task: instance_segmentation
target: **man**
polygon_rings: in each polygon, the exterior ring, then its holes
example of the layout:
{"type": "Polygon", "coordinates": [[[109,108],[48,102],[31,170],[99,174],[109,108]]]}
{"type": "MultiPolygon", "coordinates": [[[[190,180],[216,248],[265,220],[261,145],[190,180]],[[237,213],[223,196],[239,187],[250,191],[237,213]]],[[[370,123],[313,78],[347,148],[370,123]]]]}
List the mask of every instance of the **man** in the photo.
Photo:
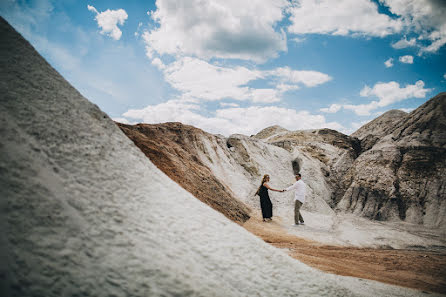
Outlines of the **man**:
{"type": "Polygon", "coordinates": [[[304,220],[300,212],[300,209],[302,205],[305,201],[306,187],[305,183],[301,180],[301,174],[299,173],[295,175],[296,182],[291,186],[285,189],[284,191],[288,191],[294,189],[295,191],[295,199],[294,197],[295,203],[294,214],[295,226],[296,226],[300,224],[304,224],[304,220]]]}

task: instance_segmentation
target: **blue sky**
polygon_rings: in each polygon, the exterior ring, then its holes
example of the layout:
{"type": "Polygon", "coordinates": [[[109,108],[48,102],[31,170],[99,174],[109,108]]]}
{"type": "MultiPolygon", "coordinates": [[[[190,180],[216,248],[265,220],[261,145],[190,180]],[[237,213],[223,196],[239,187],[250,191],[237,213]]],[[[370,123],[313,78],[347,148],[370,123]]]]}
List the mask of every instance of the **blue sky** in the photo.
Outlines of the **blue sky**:
{"type": "Polygon", "coordinates": [[[197,0],[183,1],[166,0],[154,1],[90,1],[68,0],[62,1],[40,0],[31,1],[3,0],[0,5],[0,14],[12,25],[75,87],[87,98],[116,120],[129,123],[178,121],[201,128],[208,132],[228,135],[235,133],[250,135],[274,124],[292,130],[329,127],[348,134],[389,109],[412,110],[446,88],[446,2],[441,0],[325,0],[313,1],[257,0],[247,1],[217,0],[201,1],[197,0]]]}

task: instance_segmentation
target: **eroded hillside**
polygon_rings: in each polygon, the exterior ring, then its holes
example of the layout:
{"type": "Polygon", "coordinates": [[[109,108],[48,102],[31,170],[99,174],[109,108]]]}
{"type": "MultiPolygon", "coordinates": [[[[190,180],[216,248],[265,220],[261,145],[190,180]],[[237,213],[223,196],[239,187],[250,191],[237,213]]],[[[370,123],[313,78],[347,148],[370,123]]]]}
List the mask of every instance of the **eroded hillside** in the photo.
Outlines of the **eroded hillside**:
{"type": "MultiPolygon", "coordinates": [[[[434,227],[444,226],[446,214],[445,181],[445,139],[445,94],[441,93],[410,114],[394,110],[388,112],[362,127],[350,136],[329,129],[290,131],[278,126],[268,127],[252,137],[233,135],[227,138],[210,134],[190,126],[174,123],[134,126],[119,124],[122,129],[160,169],[198,198],[236,221],[243,222],[248,218],[249,211],[245,204],[252,208],[258,208],[258,202],[254,193],[263,174],[271,174],[273,187],[283,188],[293,183],[293,175],[298,172],[302,173],[304,181],[307,185],[309,198],[303,209],[328,214],[338,211],[350,212],[373,220],[392,221],[404,221],[434,227]]],[[[271,193],[276,212],[285,214],[293,205],[289,193],[283,194],[271,193]]]]}

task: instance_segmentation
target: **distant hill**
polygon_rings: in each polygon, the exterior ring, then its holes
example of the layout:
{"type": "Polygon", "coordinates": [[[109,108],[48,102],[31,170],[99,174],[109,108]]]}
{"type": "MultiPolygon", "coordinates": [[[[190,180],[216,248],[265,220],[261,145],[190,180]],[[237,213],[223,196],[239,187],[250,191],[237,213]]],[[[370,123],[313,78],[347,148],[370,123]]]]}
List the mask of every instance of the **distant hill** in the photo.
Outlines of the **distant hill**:
{"type": "Polygon", "coordinates": [[[398,124],[408,115],[406,112],[399,110],[390,110],[368,123],[358,129],[358,130],[351,134],[352,137],[357,137],[361,142],[361,148],[363,152],[371,148],[377,142],[383,137],[393,132],[398,124]]]}

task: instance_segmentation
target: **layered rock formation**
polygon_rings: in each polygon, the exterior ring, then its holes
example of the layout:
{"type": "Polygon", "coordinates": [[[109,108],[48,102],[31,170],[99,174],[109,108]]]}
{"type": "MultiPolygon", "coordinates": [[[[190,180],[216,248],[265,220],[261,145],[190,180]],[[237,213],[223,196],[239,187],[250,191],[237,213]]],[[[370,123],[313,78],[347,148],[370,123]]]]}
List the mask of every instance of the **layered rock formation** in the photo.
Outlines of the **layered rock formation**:
{"type": "Polygon", "coordinates": [[[231,189],[218,179],[214,175],[210,169],[198,158],[197,150],[201,151],[205,151],[205,141],[214,143],[214,149],[216,149],[215,145],[225,146],[221,139],[196,128],[178,123],[170,123],[162,125],[155,125],[139,124],[134,126],[117,123],[121,129],[159,169],[193,195],[216,210],[221,212],[230,219],[237,222],[242,223],[249,219],[250,209],[244,203],[237,199],[231,189]]]}
{"type": "Polygon", "coordinates": [[[0,254],[2,261],[0,268],[0,290],[2,296],[264,296],[321,296],[420,296],[421,292],[367,281],[325,274],[300,263],[262,241],[201,202],[179,186],[153,165],[147,158],[119,129],[110,118],[73,88],[19,35],[4,20],[0,19],[0,89],[2,93],[0,108],[0,131],[2,139],[0,147],[0,254]]]}
{"type": "Polygon", "coordinates": [[[397,125],[405,118],[408,114],[403,111],[399,110],[390,110],[382,115],[361,127],[350,135],[359,139],[361,144],[361,151],[363,152],[368,150],[374,146],[379,140],[385,136],[392,133],[397,125]]]}
{"type": "Polygon", "coordinates": [[[328,129],[293,131],[288,131],[282,128],[268,128],[258,133],[255,138],[262,139],[272,144],[286,149],[292,157],[293,173],[301,173],[305,182],[314,193],[312,198],[321,197],[333,208],[336,206],[336,198],[343,194],[343,190],[339,181],[342,177],[349,169],[361,151],[360,144],[357,138],[350,137],[334,130],[328,129]]]}
{"type": "MultiPolygon", "coordinates": [[[[446,93],[441,93],[398,121],[393,122],[383,131],[387,131],[387,135],[383,132],[373,146],[358,157],[342,182],[347,189],[337,207],[342,210],[348,210],[373,219],[384,220],[400,220],[435,227],[446,228],[446,93]]],[[[356,135],[365,135],[364,128],[356,135]]],[[[367,134],[374,136],[372,131],[367,134]]]]}
{"type": "MultiPolygon", "coordinates": [[[[293,175],[298,172],[303,173],[303,179],[308,186],[308,201],[303,209],[328,214],[336,210],[351,212],[374,220],[403,221],[434,227],[445,226],[445,182],[445,94],[440,94],[409,114],[396,110],[391,110],[365,125],[350,136],[329,129],[290,131],[278,126],[268,127],[252,137],[233,135],[227,138],[210,134],[198,129],[178,123],[171,123],[152,125],[120,126],[157,166],[198,198],[206,202],[232,219],[241,222],[247,218],[248,210],[236,201],[242,201],[253,209],[259,209],[258,201],[254,194],[262,175],[267,173],[272,176],[272,185],[279,189],[293,183],[293,175]],[[138,132],[141,137],[134,137],[138,132]]],[[[292,198],[289,193],[279,194],[271,193],[275,210],[281,215],[291,215],[292,198]]]]}

